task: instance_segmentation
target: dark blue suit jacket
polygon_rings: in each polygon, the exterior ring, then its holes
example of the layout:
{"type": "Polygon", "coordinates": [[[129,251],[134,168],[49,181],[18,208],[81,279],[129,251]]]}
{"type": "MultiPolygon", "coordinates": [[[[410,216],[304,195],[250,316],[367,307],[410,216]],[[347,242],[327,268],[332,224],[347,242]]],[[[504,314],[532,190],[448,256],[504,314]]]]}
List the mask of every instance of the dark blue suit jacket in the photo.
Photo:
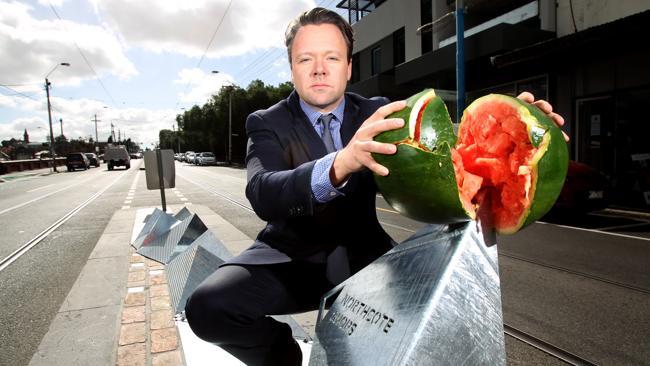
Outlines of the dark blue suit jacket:
{"type": "MultiPolygon", "coordinates": [[[[251,113],[246,122],[246,128],[249,139],[246,159],[248,180],[246,195],[257,215],[268,223],[259,234],[254,244],[240,255],[232,259],[228,263],[257,264],[281,263],[296,259],[305,259],[321,253],[329,254],[337,245],[347,246],[352,271],[357,271],[390,249],[393,242],[379,224],[376,216],[375,201],[377,190],[371,172],[367,170],[352,174],[343,190],[344,194],[323,205],[314,200],[311,189],[311,175],[316,160],[326,155],[326,149],[321,139],[299,106],[299,98],[295,90],[288,98],[267,109],[251,113]]],[[[362,123],[381,106],[389,101],[384,98],[367,99],[352,93],[345,93],[346,102],[341,132],[342,143],[346,145],[362,123]]]]}

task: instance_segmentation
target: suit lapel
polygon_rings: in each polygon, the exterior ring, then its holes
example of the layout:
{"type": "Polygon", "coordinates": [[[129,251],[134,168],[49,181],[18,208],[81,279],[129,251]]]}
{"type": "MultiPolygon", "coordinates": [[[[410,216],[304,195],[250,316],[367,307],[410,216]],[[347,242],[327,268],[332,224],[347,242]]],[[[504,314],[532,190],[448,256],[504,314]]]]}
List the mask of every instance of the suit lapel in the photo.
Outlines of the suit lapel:
{"type": "Polygon", "coordinates": [[[355,133],[363,122],[363,121],[358,120],[359,108],[357,104],[353,102],[351,98],[346,95],[346,101],[344,115],[344,119],[341,128],[341,133],[342,143],[344,147],[348,144],[350,140],[355,133]]]}
{"type": "Polygon", "coordinates": [[[293,119],[293,128],[309,155],[309,160],[314,160],[323,157],[327,152],[324,143],[300,107],[299,98],[295,90],[294,90],[288,98],[288,103],[293,119]]]}

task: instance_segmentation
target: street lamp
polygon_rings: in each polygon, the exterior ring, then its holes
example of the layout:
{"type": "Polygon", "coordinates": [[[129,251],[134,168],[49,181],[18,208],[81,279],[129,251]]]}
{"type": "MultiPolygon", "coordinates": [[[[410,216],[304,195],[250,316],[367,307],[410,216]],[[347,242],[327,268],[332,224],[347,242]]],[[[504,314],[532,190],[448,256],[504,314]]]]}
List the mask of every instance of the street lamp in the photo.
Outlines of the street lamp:
{"type": "Polygon", "coordinates": [[[49,89],[50,83],[48,79],[49,75],[55,71],[58,66],[63,66],[70,67],[70,63],[64,62],[54,66],[54,68],[46,75],[45,80],[45,84],[47,100],[48,112],[49,127],[50,133],[50,152],[52,163],[54,173],[57,172],[56,163],[54,155],[54,141],[52,124],[51,111],[51,106],[49,94],[49,89]]]}
{"type": "MultiPolygon", "coordinates": [[[[228,82],[230,83],[229,104],[229,111],[228,134],[228,150],[227,161],[229,165],[231,164],[232,144],[232,131],[231,133],[232,125],[232,99],[233,87],[232,83],[228,82]]],[[[213,74],[217,74],[220,72],[217,70],[213,70],[212,72],[213,74]]]]}

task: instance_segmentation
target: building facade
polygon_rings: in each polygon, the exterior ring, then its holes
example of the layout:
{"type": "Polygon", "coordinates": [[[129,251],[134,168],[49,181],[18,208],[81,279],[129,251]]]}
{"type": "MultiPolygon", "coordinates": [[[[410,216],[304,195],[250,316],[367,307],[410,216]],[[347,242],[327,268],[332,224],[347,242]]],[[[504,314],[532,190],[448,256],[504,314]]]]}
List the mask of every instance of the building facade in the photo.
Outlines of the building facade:
{"type": "MultiPolygon", "coordinates": [[[[643,0],[606,1],[602,0],[466,0],[465,5],[465,56],[467,103],[489,92],[516,95],[523,91],[530,91],[538,98],[547,99],[566,120],[565,131],[569,134],[571,159],[588,165],[604,173],[613,185],[611,205],[645,211],[650,210],[650,122],[642,107],[650,105],[650,48],[644,46],[650,20],[650,2],[643,0]]],[[[455,116],[455,0],[343,0],[337,6],[346,10],[355,31],[355,49],[353,53],[353,76],[348,89],[366,96],[383,95],[395,100],[407,97],[425,88],[435,88],[446,101],[453,120],[455,116]]]]}

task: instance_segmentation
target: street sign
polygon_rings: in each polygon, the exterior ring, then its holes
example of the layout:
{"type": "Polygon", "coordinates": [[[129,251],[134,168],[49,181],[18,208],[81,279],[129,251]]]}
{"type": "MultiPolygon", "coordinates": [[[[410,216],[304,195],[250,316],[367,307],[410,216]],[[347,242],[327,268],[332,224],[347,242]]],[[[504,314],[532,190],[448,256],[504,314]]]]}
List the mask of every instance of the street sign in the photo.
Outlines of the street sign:
{"type": "Polygon", "coordinates": [[[166,202],[164,188],[175,188],[175,168],[173,156],[173,150],[169,149],[163,150],[159,150],[145,152],[144,159],[146,175],[147,187],[149,190],[160,189],[162,206],[162,210],[166,212],[166,202]]]}
{"type": "Polygon", "coordinates": [[[164,184],[164,188],[175,188],[175,168],[173,156],[173,150],[169,149],[165,150],[147,151],[144,154],[144,159],[146,175],[147,189],[151,190],[160,189],[161,185],[159,174],[159,171],[162,170],[162,180],[164,184]],[[159,169],[159,164],[157,158],[157,154],[159,151],[162,164],[162,169],[159,169]]]}

